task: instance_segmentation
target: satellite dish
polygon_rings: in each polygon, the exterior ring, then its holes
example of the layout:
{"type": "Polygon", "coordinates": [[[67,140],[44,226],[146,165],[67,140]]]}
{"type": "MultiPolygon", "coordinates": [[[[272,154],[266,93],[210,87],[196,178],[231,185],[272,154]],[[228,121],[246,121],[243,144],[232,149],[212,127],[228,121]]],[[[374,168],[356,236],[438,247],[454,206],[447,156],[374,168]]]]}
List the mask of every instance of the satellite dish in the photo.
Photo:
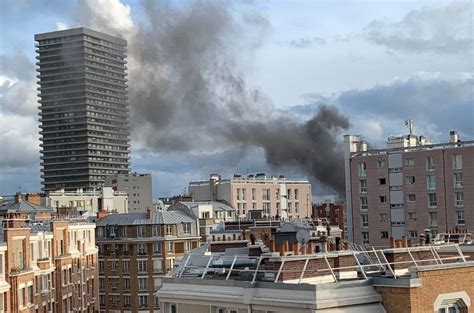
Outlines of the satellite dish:
{"type": "Polygon", "coordinates": [[[304,246],[308,243],[310,239],[310,235],[309,230],[305,229],[301,229],[297,231],[296,238],[299,243],[304,246]]]}

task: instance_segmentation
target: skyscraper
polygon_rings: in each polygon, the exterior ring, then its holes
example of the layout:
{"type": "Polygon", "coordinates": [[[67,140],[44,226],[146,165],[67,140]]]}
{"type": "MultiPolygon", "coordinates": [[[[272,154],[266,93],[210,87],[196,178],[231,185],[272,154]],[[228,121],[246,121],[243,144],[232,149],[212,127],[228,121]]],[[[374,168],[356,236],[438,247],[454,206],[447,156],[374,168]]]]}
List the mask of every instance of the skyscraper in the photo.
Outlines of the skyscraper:
{"type": "Polygon", "coordinates": [[[126,64],[126,41],[122,39],[85,28],[77,28],[61,31],[57,31],[35,35],[38,63],[40,124],[42,179],[43,190],[48,191],[63,188],[100,187],[108,175],[128,172],[129,164],[129,147],[128,100],[126,64]]]}

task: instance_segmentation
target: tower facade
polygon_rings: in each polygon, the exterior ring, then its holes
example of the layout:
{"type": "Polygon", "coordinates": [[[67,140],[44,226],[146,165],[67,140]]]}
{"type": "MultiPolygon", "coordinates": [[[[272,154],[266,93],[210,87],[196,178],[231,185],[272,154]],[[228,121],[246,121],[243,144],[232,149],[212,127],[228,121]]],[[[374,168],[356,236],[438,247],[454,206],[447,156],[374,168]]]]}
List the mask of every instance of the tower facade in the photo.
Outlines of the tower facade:
{"type": "Polygon", "coordinates": [[[122,39],[85,28],[77,28],[67,30],[44,33],[35,35],[37,58],[40,127],[42,179],[43,191],[49,191],[64,188],[100,187],[107,176],[120,173],[127,173],[129,168],[129,117],[126,63],[126,41],[122,39]]]}

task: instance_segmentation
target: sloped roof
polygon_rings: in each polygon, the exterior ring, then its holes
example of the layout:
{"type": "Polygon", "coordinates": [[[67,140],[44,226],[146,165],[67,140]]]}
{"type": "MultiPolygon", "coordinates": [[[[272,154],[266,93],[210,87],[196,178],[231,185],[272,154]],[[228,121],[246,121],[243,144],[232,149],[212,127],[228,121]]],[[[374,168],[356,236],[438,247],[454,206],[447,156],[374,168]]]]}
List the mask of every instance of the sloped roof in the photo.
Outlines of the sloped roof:
{"type": "Polygon", "coordinates": [[[97,226],[114,225],[131,225],[164,224],[178,224],[182,222],[195,222],[196,219],[191,216],[183,211],[177,210],[171,211],[159,211],[151,212],[151,218],[147,219],[145,212],[133,213],[111,214],[97,221],[97,226]]]}
{"type": "Polygon", "coordinates": [[[25,213],[46,212],[55,212],[54,208],[49,208],[34,204],[25,200],[21,200],[23,201],[15,202],[10,202],[0,205],[0,212],[7,213],[23,212],[25,213]]]}

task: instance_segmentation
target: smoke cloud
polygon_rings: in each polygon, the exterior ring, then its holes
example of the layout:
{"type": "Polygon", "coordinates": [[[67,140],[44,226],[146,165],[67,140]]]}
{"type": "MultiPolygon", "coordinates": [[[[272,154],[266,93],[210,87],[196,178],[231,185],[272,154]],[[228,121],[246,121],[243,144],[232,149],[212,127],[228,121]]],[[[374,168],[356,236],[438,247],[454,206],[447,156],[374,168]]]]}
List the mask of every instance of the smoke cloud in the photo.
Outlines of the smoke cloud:
{"type": "Polygon", "coordinates": [[[109,0],[81,2],[78,15],[80,22],[105,32],[125,37],[129,43],[129,75],[131,122],[134,142],[155,151],[175,153],[185,152],[190,154],[213,151],[218,152],[230,146],[244,152],[256,147],[263,149],[268,164],[275,167],[288,166],[296,167],[341,194],[344,190],[343,159],[336,138],[340,131],[349,127],[349,122],[334,107],[321,106],[317,114],[303,123],[293,118],[282,116],[264,94],[247,86],[240,70],[252,56],[253,51],[259,46],[269,28],[269,21],[248,4],[239,4],[238,10],[227,2],[203,1],[175,5],[152,1],[145,2],[143,6],[144,19],[139,24],[122,22],[128,29],[117,29],[114,22],[94,16],[103,10],[112,11],[116,7],[122,18],[130,18],[130,12],[121,5],[111,5],[109,0]],[[98,2],[108,2],[101,8],[97,8],[98,2]]]}

